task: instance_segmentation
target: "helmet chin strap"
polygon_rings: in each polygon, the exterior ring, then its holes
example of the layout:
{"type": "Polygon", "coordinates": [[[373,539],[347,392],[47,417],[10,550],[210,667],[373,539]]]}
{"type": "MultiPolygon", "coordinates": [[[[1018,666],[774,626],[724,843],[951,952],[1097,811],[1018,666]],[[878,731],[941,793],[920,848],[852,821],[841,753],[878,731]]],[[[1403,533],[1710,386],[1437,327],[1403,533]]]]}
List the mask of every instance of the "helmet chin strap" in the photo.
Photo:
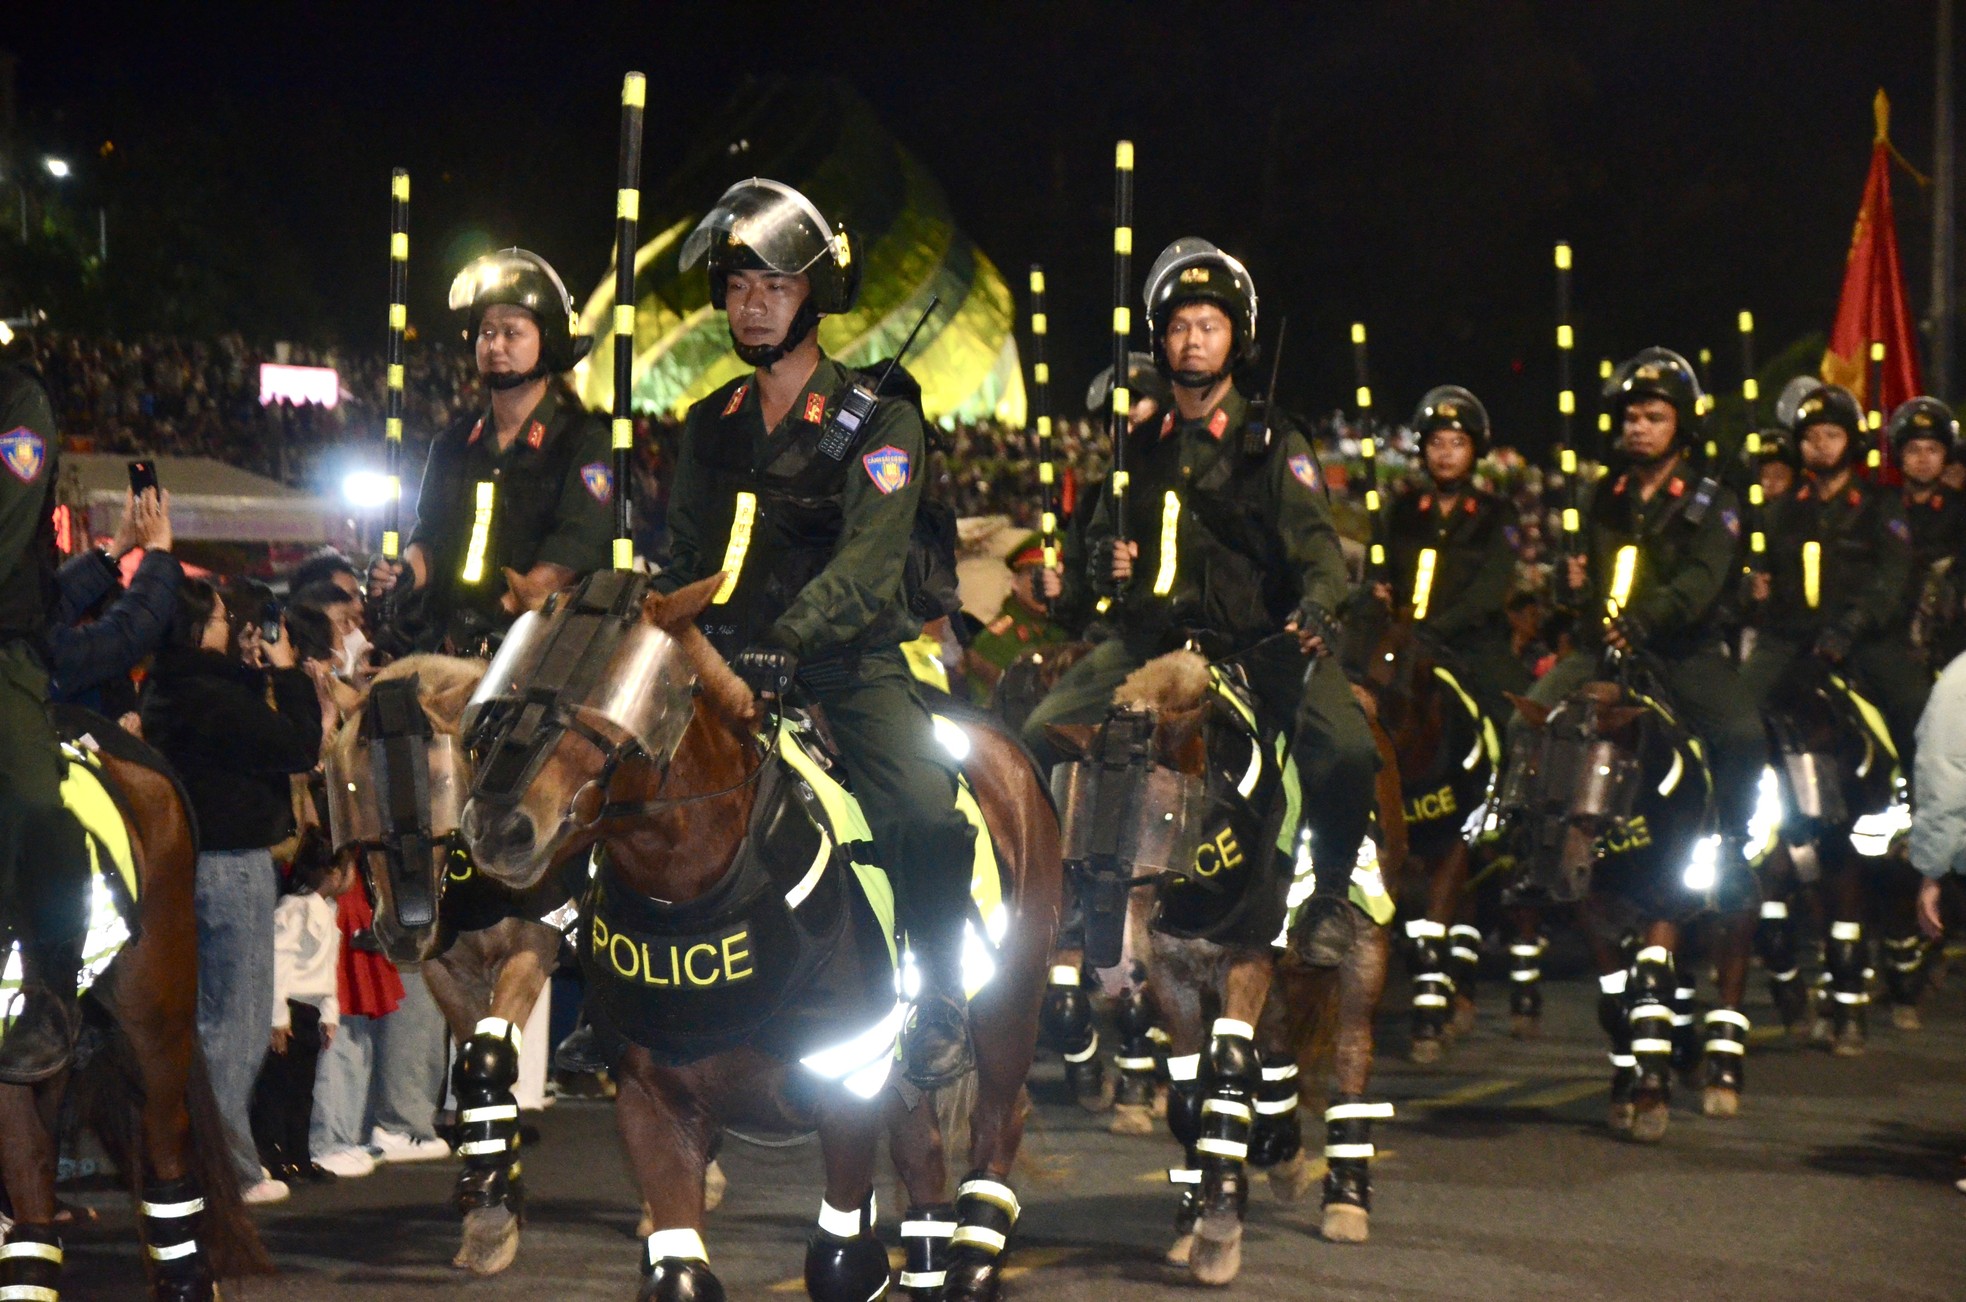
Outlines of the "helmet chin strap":
{"type": "Polygon", "coordinates": [[[1184,389],[1204,391],[1212,388],[1232,373],[1227,369],[1210,372],[1202,372],[1187,370],[1175,370],[1170,372],[1170,379],[1173,384],[1184,389]]]}
{"type": "Polygon", "coordinates": [[[482,377],[487,387],[495,391],[508,391],[522,387],[536,380],[548,377],[551,373],[545,366],[543,361],[529,371],[517,374],[496,372],[486,373],[482,377]]]}
{"type": "Polygon", "coordinates": [[[732,331],[733,347],[742,361],[759,369],[768,369],[800,345],[818,323],[819,313],[813,308],[809,297],[799,306],[782,341],[771,345],[744,345],[732,331]]]}

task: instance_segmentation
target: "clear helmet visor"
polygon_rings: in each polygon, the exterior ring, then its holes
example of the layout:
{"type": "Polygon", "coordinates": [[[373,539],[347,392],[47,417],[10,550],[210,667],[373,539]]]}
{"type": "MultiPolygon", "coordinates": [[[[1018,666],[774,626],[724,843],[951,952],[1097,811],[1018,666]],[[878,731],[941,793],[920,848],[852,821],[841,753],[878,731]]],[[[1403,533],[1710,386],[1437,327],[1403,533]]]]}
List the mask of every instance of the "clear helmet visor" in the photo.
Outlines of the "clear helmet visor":
{"type": "Polygon", "coordinates": [[[545,260],[523,249],[514,247],[481,256],[465,266],[451,282],[447,302],[450,310],[463,311],[480,302],[522,303],[541,315],[553,311],[571,314],[571,298],[559,276],[545,260]],[[538,292],[542,280],[550,286],[557,301],[533,303],[526,300],[544,297],[538,292]]]}
{"type": "Polygon", "coordinates": [[[1183,271],[1205,262],[1226,265],[1248,297],[1253,311],[1256,301],[1253,279],[1243,264],[1208,241],[1197,237],[1188,236],[1177,239],[1164,249],[1149,269],[1144,285],[1143,300],[1150,311],[1158,300],[1164,287],[1171,281],[1178,279],[1183,271]]]}
{"type": "MultiPolygon", "coordinates": [[[[392,834],[412,829],[391,828],[386,811],[390,802],[384,789],[386,766],[376,764],[378,743],[358,742],[351,747],[332,747],[324,762],[332,843],[337,852],[356,845],[376,845],[386,842],[392,834]]],[[[455,739],[447,734],[421,739],[428,778],[427,808],[421,811],[427,822],[422,830],[437,839],[456,831],[469,782],[455,739]]]]}
{"type": "Polygon", "coordinates": [[[804,273],[836,246],[837,234],[808,198],[793,188],[772,180],[754,177],[731,187],[684,241],[679,258],[680,269],[688,270],[712,254],[718,246],[740,246],[748,250],[766,269],[786,275],[804,273]]]}

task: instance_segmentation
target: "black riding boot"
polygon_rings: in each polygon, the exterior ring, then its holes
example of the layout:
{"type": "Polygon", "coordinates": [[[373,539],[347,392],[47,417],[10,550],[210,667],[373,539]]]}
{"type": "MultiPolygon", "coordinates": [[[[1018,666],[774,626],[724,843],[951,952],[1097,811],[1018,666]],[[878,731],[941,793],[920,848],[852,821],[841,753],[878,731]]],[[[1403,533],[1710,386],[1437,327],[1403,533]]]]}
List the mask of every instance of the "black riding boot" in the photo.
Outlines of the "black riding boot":
{"type": "Polygon", "coordinates": [[[1413,974],[1412,1017],[1413,1055],[1416,1061],[1429,1061],[1438,1056],[1439,1042],[1444,1036],[1454,985],[1447,974],[1443,950],[1446,943],[1447,930],[1444,924],[1417,917],[1406,924],[1406,932],[1412,944],[1411,961],[1413,974]]]}
{"type": "Polygon", "coordinates": [[[20,989],[0,1005],[0,1084],[31,1085],[55,1076],[70,1066],[81,1021],[75,984],[80,967],[83,939],[79,934],[66,943],[22,945],[23,980],[20,989]]]}
{"type": "Polygon", "coordinates": [[[928,1090],[947,1086],[962,1078],[973,1064],[966,998],[961,977],[960,941],[933,948],[919,941],[914,944],[920,986],[902,1030],[901,1043],[904,1075],[917,1088],[928,1090]]]}

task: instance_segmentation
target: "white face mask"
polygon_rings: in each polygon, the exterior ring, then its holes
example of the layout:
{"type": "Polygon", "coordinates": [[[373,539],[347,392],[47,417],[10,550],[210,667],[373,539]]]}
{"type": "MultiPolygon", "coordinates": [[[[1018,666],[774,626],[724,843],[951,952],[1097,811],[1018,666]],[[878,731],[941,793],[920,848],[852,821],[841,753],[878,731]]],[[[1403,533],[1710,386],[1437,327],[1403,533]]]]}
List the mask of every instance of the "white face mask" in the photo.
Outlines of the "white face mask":
{"type": "Polygon", "coordinates": [[[345,634],[337,657],[336,674],[346,680],[353,680],[364,666],[370,644],[364,633],[357,629],[345,634]]]}

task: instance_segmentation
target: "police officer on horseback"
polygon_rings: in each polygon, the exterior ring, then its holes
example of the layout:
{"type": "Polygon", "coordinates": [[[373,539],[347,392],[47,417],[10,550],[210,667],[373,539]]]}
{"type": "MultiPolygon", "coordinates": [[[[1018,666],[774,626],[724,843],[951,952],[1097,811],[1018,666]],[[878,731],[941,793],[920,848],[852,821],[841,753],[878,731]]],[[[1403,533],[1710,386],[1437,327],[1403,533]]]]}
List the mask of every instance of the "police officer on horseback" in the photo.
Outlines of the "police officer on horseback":
{"type": "Polygon", "coordinates": [[[1626,469],[1597,483],[1585,508],[1587,552],[1566,559],[1568,583],[1585,613],[1579,651],[1558,662],[1528,695],[1540,704],[1554,706],[1598,672],[1599,648],[1641,653],[1660,670],[1672,703],[1686,725],[1704,740],[1709,752],[1722,836],[1737,857],[1743,847],[1765,749],[1760,717],[1740,689],[1718,616],[1723,597],[1738,573],[1740,522],[1735,497],[1717,479],[1700,475],[1691,464],[1704,403],[1696,374],[1682,355],[1656,346],[1633,356],[1616,371],[1605,392],[1626,469]],[[1636,563],[1628,599],[1614,616],[1607,610],[1621,549],[1635,547],[1636,563]]]}
{"type": "Polygon", "coordinates": [[[89,916],[88,866],[81,828],[65,808],[60,791],[62,760],[46,711],[48,675],[42,653],[59,556],[53,526],[58,445],[51,405],[38,379],[22,367],[0,363],[0,935],[19,947],[23,971],[19,992],[0,991],[0,1084],[35,1084],[68,1066],[79,1026],[75,984],[89,916]]]}
{"type": "Polygon", "coordinates": [[[1936,398],[1921,396],[1901,404],[1886,427],[1893,460],[1903,478],[1902,502],[1911,536],[1913,567],[1910,594],[1914,615],[1914,642],[1931,667],[1942,668],[1949,656],[1943,653],[1954,645],[1959,624],[1957,557],[1966,543],[1966,500],[1942,484],[1941,477],[1958,438],[1957,422],[1950,409],[1936,398]]]}
{"type": "Polygon", "coordinates": [[[1371,815],[1377,754],[1367,723],[1341,672],[1307,669],[1307,659],[1335,651],[1338,610],[1347,596],[1347,576],[1312,449],[1297,423],[1281,411],[1251,404],[1234,385],[1234,369],[1254,359],[1258,296],[1246,267],[1206,241],[1187,236],[1165,249],[1147,276],[1145,299],[1156,364],[1172,383],[1172,409],[1130,430],[1123,518],[1118,518],[1109,481],[1088,520],[1086,578],[1110,602],[1106,616],[1117,631],[1064,675],[1026,723],[1024,738],[1041,758],[1057,758],[1044,732],[1047,724],[1098,722],[1107,712],[1114,689],[1146,660],[1189,642],[1241,664],[1268,724],[1291,735],[1312,838],[1316,886],[1295,934],[1300,953],[1312,964],[1335,967],[1348,951],[1360,913],[1347,902],[1352,868],[1371,815]]]}
{"type": "Polygon", "coordinates": [[[1798,655],[1809,653],[1846,671],[1852,668],[1882,709],[1903,765],[1909,771],[1915,726],[1930,688],[1929,677],[1913,656],[1909,635],[1913,538],[1899,495],[1858,478],[1853,470],[1863,454],[1864,417],[1856,397],[1838,385],[1818,385],[1801,400],[1790,423],[1803,466],[1804,482],[1771,512],[1769,575],[1757,578],[1757,596],[1762,598],[1754,646],[1740,673],[1746,697],[1763,708],[1798,655]]]}
{"type": "Polygon", "coordinates": [[[1489,450],[1491,433],[1486,410],[1471,391],[1449,384],[1430,390],[1421,400],[1412,420],[1428,478],[1428,486],[1398,497],[1391,506],[1387,527],[1390,568],[1386,579],[1374,585],[1373,596],[1400,611],[1411,611],[1438,655],[1467,676],[1463,685],[1492,720],[1506,720],[1511,710],[1503,693],[1525,693],[1531,683],[1528,671],[1513,651],[1505,606],[1515,575],[1515,511],[1505,499],[1473,484],[1473,467],[1489,450]],[[1419,608],[1419,582],[1424,575],[1426,606],[1419,608]]]}
{"type": "Polygon", "coordinates": [[[706,262],[710,303],[725,312],[737,355],[752,368],[691,407],[682,432],[669,510],[674,562],[653,580],[666,593],[722,571],[727,579],[700,623],[760,696],[780,697],[794,690],[820,706],[868,820],[878,858],[895,878],[898,911],[922,983],[901,1036],[905,1073],[924,1089],[946,1083],[965,1071],[970,1057],[961,959],[972,857],[973,830],[956,807],[955,762],[938,742],[899,646],[921,630],[902,581],[922,494],[926,436],[917,396],[895,393],[913,384],[897,371],[884,394],[872,393],[873,378],[825,356],[816,334],[821,317],[851,311],[861,283],[860,249],[803,194],[777,181],[755,178],[731,187],[683,245],[682,266],[706,262]]]}
{"type": "Polygon", "coordinates": [[[465,314],[479,374],[489,392],[489,409],[461,416],[431,444],[402,566],[379,565],[372,574],[377,590],[386,591],[385,630],[392,651],[432,650],[446,641],[462,652],[478,651],[538,597],[608,565],[613,485],[609,433],[556,378],[575,367],[592,342],[575,332],[572,300],[552,266],[535,254],[513,247],[478,258],[461,270],[450,288],[449,307],[465,314]],[[398,581],[406,564],[411,582],[398,581]],[[520,576],[515,590],[506,574],[520,576]]]}

